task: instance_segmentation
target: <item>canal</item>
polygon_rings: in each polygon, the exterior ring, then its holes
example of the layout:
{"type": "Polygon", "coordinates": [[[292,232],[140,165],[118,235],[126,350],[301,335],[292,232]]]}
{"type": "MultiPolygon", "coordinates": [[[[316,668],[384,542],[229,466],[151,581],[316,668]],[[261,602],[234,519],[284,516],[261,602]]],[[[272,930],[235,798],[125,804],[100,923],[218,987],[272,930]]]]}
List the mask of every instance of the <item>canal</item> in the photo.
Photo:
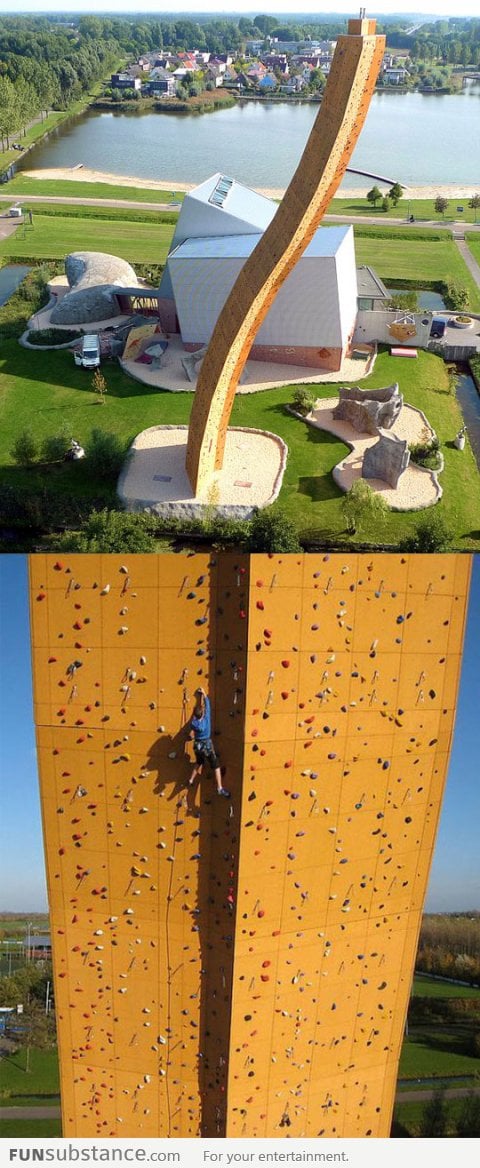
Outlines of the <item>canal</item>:
{"type": "Polygon", "coordinates": [[[0,269],[0,307],[7,302],[31,269],[31,267],[26,265],[8,265],[0,269]]]}

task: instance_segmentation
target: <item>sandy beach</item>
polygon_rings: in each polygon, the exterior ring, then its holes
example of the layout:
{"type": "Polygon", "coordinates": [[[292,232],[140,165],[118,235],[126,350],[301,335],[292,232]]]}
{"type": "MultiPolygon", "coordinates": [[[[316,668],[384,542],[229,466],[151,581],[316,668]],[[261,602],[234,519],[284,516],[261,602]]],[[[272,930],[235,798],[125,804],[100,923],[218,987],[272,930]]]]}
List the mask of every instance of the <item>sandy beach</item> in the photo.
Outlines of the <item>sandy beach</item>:
{"type": "MultiPolygon", "coordinates": [[[[190,191],[198,184],[177,182],[165,179],[157,180],[112,174],[108,172],[97,171],[81,165],[71,168],[60,168],[29,170],[21,171],[25,176],[50,181],[69,180],[77,182],[102,183],[109,185],[170,192],[172,197],[177,193],[190,191]]],[[[405,196],[411,199],[430,199],[440,195],[450,199],[468,199],[480,191],[480,182],[478,187],[452,184],[440,184],[425,186],[404,187],[405,196]]],[[[338,197],[347,198],[365,198],[371,184],[365,187],[351,188],[343,184],[338,191],[338,197]]],[[[282,198],[285,189],[275,188],[255,188],[260,193],[272,198],[282,198]]],[[[388,190],[388,184],[377,183],[381,190],[388,190]]]]}

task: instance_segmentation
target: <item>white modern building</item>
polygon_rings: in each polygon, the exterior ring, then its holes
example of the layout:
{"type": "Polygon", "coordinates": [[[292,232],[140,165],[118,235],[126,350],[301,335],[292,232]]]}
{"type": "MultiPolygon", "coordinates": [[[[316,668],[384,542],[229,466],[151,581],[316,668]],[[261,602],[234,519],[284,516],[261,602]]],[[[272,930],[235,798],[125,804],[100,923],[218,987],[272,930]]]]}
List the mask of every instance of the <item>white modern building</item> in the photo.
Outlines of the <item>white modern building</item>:
{"type": "MultiPolygon", "coordinates": [[[[169,331],[179,331],[186,349],[193,351],[208,343],[220,312],[245,262],[275,215],[277,203],[218,173],[185,196],[160,289],[159,309],[162,322],[169,331]]],[[[351,226],[319,228],[303,255],[281,288],[258,333],[250,354],[250,358],[337,371],[352,339],[357,313],[357,285],[353,233],[351,226]]]]}

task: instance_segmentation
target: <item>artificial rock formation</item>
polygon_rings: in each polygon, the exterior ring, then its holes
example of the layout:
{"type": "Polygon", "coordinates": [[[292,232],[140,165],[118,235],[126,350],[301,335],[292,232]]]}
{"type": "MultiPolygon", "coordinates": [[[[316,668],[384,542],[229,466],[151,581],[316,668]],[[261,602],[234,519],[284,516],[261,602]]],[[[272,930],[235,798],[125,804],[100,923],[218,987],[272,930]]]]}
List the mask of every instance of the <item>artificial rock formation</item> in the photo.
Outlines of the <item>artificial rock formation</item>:
{"type": "Polygon", "coordinates": [[[382,480],[395,489],[398,485],[398,481],[410,462],[410,454],[407,441],[398,439],[394,436],[380,435],[378,442],[373,446],[367,448],[364,452],[362,466],[362,477],[382,480]]]}
{"type": "Polygon", "coordinates": [[[340,555],[172,556],[32,556],[30,571],[35,712],[51,919],[64,1137],[250,1136],[363,1137],[388,1136],[420,922],[452,738],[470,570],[470,556],[340,555]],[[184,787],[192,766],[185,754],[184,731],[197,685],[206,687],[213,701],[215,742],[227,771],[231,800],[218,798],[207,775],[192,792],[184,787]]]}
{"type": "Polygon", "coordinates": [[[398,383],[394,383],[390,386],[376,390],[363,390],[359,387],[341,387],[339,391],[339,403],[332,412],[332,416],[336,419],[348,421],[356,431],[361,433],[376,434],[382,429],[388,429],[392,427],[400,414],[403,404],[403,397],[400,393],[398,383]]]}
{"type": "Polygon", "coordinates": [[[195,496],[206,497],[215,471],[222,467],[227,428],[239,379],[255,337],[277,293],[312,238],[343,177],[366,116],[385,48],[385,37],[375,35],[375,20],[349,20],[348,34],[339,38],[319,111],[298,167],[272,221],[243,266],[218,318],[198,379],[190,420],[186,467],[195,496]]]}
{"type": "Polygon", "coordinates": [[[118,316],[120,311],[117,298],[122,289],[139,287],[138,280],[134,270],[128,262],[118,257],[104,253],[92,252],[76,252],[68,255],[65,260],[65,270],[70,289],[54,307],[51,312],[51,322],[55,324],[80,324],[105,320],[118,316]]]}

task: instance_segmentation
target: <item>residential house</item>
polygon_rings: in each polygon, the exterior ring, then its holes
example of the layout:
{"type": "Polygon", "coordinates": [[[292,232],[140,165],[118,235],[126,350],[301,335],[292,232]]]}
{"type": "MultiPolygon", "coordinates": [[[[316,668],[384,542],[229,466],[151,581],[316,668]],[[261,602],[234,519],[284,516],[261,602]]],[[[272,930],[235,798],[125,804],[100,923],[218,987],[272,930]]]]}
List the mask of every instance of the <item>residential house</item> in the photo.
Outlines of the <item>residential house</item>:
{"type": "Polygon", "coordinates": [[[409,76],[407,69],[401,68],[388,68],[384,70],[382,76],[385,83],[392,86],[405,85],[409,76]]]}
{"type": "Polygon", "coordinates": [[[144,91],[152,96],[157,95],[172,97],[176,97],[176,81],[172,73],[162,69],[155,68],[151,73],[149,79],[144,86],[144,91]]]}
{"type": "Polygon", "coordinates": [[[110,84],[112,89],[117,89],[121,90],[132,89],[139,91],[141,90],[141,81],[139,77],[132,76],[128,73],[115,73],[111,75],[111,80],[110,84]]]}
{"type": "Polygon", "coordinates": [[[218,88],[222,86],[224,82],[224,73],[215,65],[209,65],[205,72],[205,81],[208,83],[213,83],[216,88],[218,88]]]}
{"type": "Polygon", "coordinates": [[[263,77],[259,79],[258,83],[258,87],[261,92],[265,92],[269,91],[273,92],[278,86],[278,82],[276,77],[270,73],[266,73],[263,77]]]}

